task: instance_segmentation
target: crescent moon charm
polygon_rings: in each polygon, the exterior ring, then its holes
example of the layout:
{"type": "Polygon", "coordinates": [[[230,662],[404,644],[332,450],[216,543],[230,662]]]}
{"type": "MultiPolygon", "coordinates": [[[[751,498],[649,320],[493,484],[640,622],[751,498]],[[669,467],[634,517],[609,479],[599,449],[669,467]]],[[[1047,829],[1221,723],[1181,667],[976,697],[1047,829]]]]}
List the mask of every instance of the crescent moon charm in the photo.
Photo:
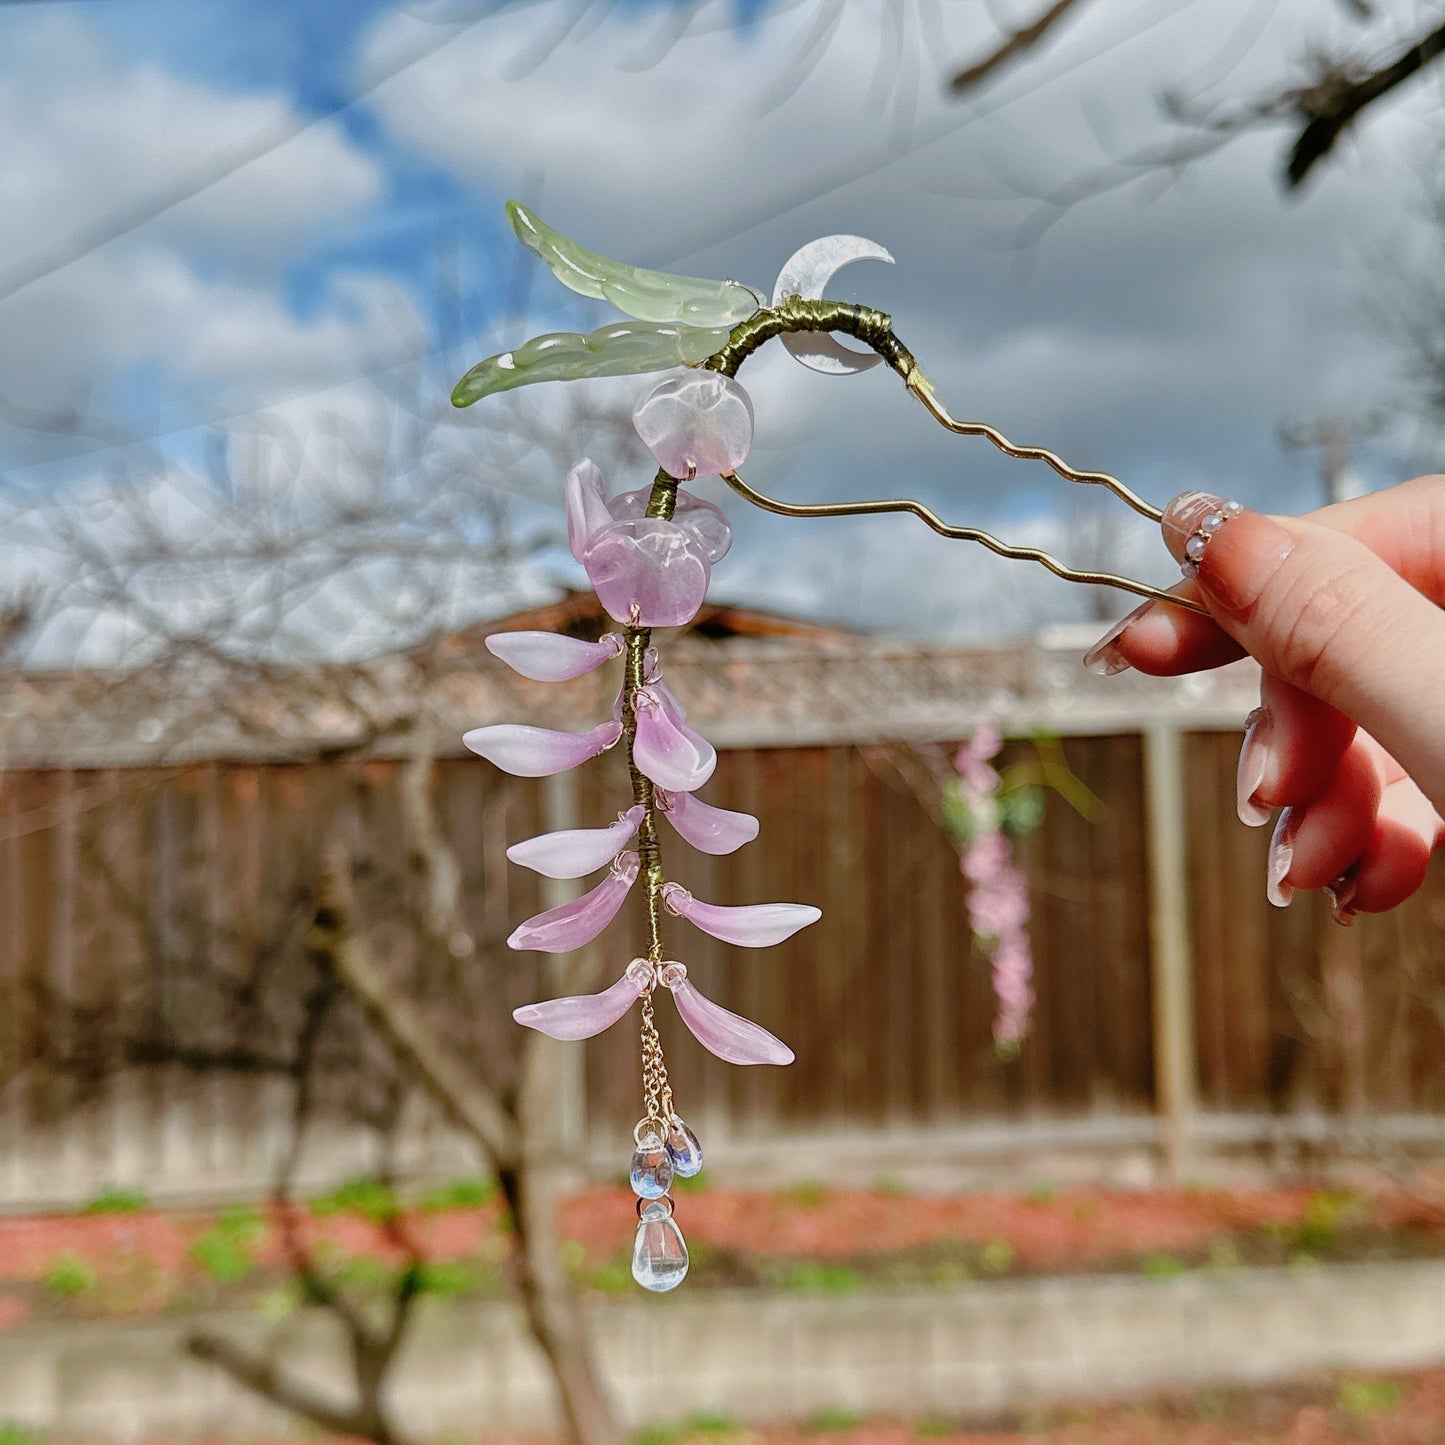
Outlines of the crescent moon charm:
{"type": "MultiPolygon", "coordinates": [[[[819,238],[805,245],[791,256],[780,271],[772,295],[772,305],[778,305],[789,295],[811,300],[824,300],[825,289],[839,270],[856,260],[873,259],[893,264],[895,260],[883,246],[859,236],[839,234],[819,238]]],[[[782,345],[802,364],[821,373],[833,375],[856,374],[870,369],[882,360],[876,353],[856,351],[843,345],[828,332],[788,332],[781,336],[782,345]]]]}

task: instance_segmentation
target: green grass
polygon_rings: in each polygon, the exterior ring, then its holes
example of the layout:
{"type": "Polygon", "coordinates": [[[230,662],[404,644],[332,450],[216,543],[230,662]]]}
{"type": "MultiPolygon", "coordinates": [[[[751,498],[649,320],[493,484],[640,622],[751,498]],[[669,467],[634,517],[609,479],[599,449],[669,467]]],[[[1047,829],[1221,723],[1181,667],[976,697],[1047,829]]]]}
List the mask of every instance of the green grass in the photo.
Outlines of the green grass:
{"type": "Polygon", "coordinates": [[[938,1416],[926,1416],[914,1424],[913,1433],[921,1438],[945,1438],[959,1432],[957,1424],[944,1417],[938,1416]]]}
{"type": "Polygon", "coordinates": [[[43,1445],[47,1438],[47,1432],[40,1428],[27,1425],[11,1420],[0,1421],[0,1445],[43,1445]]]}
{"type": "Polygon", "coordinates": [[[633,1445],[676,1445],[684,1439],[701,1435],[732,1435],[742,1428],[731,1415],[721,1411],[704,1411],[677,1421],[649,1424],[634,1434],[633,1445]]]}
{"type": "Polygon", "coordinates": [[[73,1298],[94,1289],[98,1283],[96,1272],[85,1260],[72,1253],[63,1253],[52,1260],[43,1277],[43,1285],[48,1292],[63,1298],[73,1298]]]}
{"type": "Polygon", "coordinates": [[[706,1434],[727,1434],[736,1432],[740,1427],[736,1419],[725,1411],[715,1410],[699,1412],[690,1417],[686,1423],[687,1433],[706,1434]]]}
{"type": "Polygon", "coordinates": [[[803,1261],[789,1268],[783,1279],[783,1287],[790,1292],[838,1295],[852,1293],[862,1288],[865,1282],[864,1276],[850,1265],[827,1261],[803,1261]]]}
{"type": "Polygon", "coordinates": [[[210,1229],[193,1241],[188,1250],[189,1257],[205,1275],[219,1286],[237,1283],[249,1275],[255,1266],[255,1251],[264,1236],[266,1223],[255,1210],[236,1206],[226,1211],[210,1229]]]}
{"type": "Polygon", "coordinates": [[[498,1192],[498,1187],[494,1179],[478,1178],[459,1178],[429,1190],[423,1194],[419,1202],[419,1207],[426,1212],[438,1212],[482,1207],[495,1198],[498,1192]]]}
{"type": "Polygon", "coordinates": [[[344,1183],[332,1191],[311,1200],[309,1206],[313,1215],[322,1218],[345,1212],[357,1213],[375,1223],[385,1223],[397,1217],[402,1210],[395,1189],[375,1178],[361,1178],[344,1183]]]}
{"type": "Polygon", "coordinates": [[[1147,1278],[1161,1281],[1173,1279],[1186,1272],[1186,1265],[1175,1255],[1164,1253],[1151,1254],[1143,1260],[1140,1267],[1141,1271],[1147,1278]]]}
{"type": "Polygon", "coordinates": [[[777,1198],[783,1205],[796,1208],[818,1208],[823,1202],[826,1191],[825,1186],[818,1180],[804,1180],[778,1192],[777,1198]]]}
{"type": "Polygon", "coordinates": [[[1400,1384],[1393,1380],[1377,1378],[1348,1378],[1340,1381],[1337,1387],[1337,1401],[1340,1407],[1350,1415],[1363,1416],[1379,1413],[1397,1407],[1404,1400],[1404,1392],[1400,1384]]]}
{"type": "Polygon", "coordinates": [[[804,1428],[809,1434],[836,1433],[857,1429],[863,1422],[863,1416],[857,1411],[839,1406],[828,1406],[814,1412],[805,1423],[804,1428]]]}
{"type": "Polygon", "coordinates": [[[143,1212],[151,1207],[149,1196],[142,1190],[137,1188],[107,1185],[83,1206],[81,1212],[85,1214],[117,1214],[143,1212]]]}
{"type": "Polygon", "coordinates": [[[1014,1251],[1006,1240],[996,1239],[985,1244],[979,1252],[979,1265],[985,1273],[997,1275],[1009,1272],[1015,1261],[1014,1251]]]}

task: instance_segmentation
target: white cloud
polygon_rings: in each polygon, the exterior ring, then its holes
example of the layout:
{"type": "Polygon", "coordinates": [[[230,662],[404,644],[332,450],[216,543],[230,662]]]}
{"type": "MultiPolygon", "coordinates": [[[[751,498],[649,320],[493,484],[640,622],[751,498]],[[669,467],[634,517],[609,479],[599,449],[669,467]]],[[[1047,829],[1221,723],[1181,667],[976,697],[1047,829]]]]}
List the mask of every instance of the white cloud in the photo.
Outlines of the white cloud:
{"type": "Polygon", "coordinates": [[[318,377],[352,373],[381,355],[401,355],[418,340],[419,323],[399,287],[380,275],[341,274],[328,277],[304,319],[284,303],[281,280],[318,229],[352,221],[379,198],[386,178],[375,160],[354,147],[335,123],[319,124],[129,233],[106,242],[103,224],[214,175],[261,137],[279,137],[298,125],[298,114],[283,95],[231,94],[117,54],[78,16],[41,15],[6,25],[11,47],[0,81],[0,198],[7,224],[0,248],[0,281],[25,275],[59,245],[98,227],[92,252],[0,302],[0,396],[45,415],[109,404],[108,389],[135,366],[151,367],[194,408],[225,410],[318,377]]]}

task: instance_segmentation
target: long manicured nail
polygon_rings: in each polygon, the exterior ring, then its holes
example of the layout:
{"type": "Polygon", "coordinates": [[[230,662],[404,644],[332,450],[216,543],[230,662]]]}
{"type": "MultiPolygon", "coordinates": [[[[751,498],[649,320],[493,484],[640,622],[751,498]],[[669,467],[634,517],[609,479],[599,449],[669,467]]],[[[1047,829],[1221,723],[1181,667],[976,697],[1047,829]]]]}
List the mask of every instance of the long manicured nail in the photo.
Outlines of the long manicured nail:
{"type": "Polygon", "coordinates": [[[1295,543],[1290,534],[1272,519],[1206,493],[1187,492],[1174,499],[1166,508],[1161,526],[1167,543],[1188,576],[1197,576],[1200,585],[1222,609],[1240,617],[1248,613],[1295,543]]]}
{"type": "Polygon", "coordinates": [[[1270,822],[1271,811],[1254,800],[1273,759],[1271,744],[1272,721],[1267,708],[1261,707],[1251,712],[1248,717],[1237,769],[1237,812],[1241,822],[1250,827],[1258,827],[1270,822]]]}
{"type": "Polygon", "coordinates": [[[1267,869],[1267,899],[1274,906],[1283,908],[1289,905],[1294,895],[1294,886],[1285,881],[1292,865],[1296,828],[1293,808],[1287,807],[1281,811],[1270,842],[1267,869]]]}
{"type": "Polygon", "coordinates": [[[1340,926],[1352,926],[1357,915],[1356,911],[1351,905],[1357,890],[1358,884],[1356,867],[1352,866],[1324,889],[1330,900],[1334,919],[1340,926]]]}
{"type": "Polygon", "coordinates": [[[1156,604],[1149,601],[1136,608],[1119,621],[1084,654],[1083,665],[1090,672],[1100,676],[1113,676],[1127,670],[1132,666],[1123,655],[1116,642],[1127,629],[1156,604]]]}

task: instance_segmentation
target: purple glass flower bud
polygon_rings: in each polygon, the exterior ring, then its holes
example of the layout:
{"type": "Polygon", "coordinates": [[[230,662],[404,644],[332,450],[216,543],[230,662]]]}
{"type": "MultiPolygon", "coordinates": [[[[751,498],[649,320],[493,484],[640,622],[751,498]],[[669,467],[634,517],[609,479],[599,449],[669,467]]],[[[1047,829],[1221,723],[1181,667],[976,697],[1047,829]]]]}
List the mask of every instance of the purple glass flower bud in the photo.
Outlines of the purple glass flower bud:
{"type": "Polygon", "coordinates": [[[644,960],[633,960],[622,978],[605,990],[594,994],[564,997],[515,1008],[512,1016],[516,1022],[562,1041],[575,1041],[595,1036],[621,1019],[650,985],[653,967],[644,960]]]}
{"type": "Polygon", "coordinates": [[[599,754],[616,743],[621,735],[621,723],[609,720],[584,733],[572,733],[519,724],[499,724],[473,729],[464,734],[462,740],[466,747],[513,775],[529,777],[547,776],[566,771],[599,754]]]}
{"type": "Polygon", "coordinates": [[[692,475],[714,475],[735,469],[747,459],[754,433],[754,413],[749,394],[736,380],[706,369],[684,369],[665,378],[634,409],[633,422],[639,434],[664,471],[680,480],[692,475]]]}
{"type": "MultiPolygon", "coordinates": [[[[679,491],[672,520],[689,532],[700,542],[711,563],[716,563],[729,551],[734,536],[725,514],[718,506],[689,492],[679,491]]],[[[616,520],[635,520],[645,516],[652,490],[651,486],[619,494],[607,500],[607,509],[616,520]]]]}
{"type": "Polygon", "coordinates": [[[537,681],[552,682],[578,678],[594,671],[623,652],[622,639],[616,634],[606,634],[596,642],[543,631],[517,631],[491,634],[486,640],[487,649],[521,675],[537,681]]]}
{"type": "Polygon", "coordinates": [[[644,815],[644,810],[639,804],[621,815],[617,822],[605,828],[565,830],[538,836],[507,848],[507,856],[513,862],[555,879],[571,879],[583,877],[606,865],[622,850],[636,833],[644,815]]]}
{"type": "Polygon", "coordinates": [[[679,1014],[688,1028],[707,1050],[725,1061],[741,1065],[767,1064],[784,1065],[794,1061],[793,1051],[762,1027],[705,998],[687,979],[685,966],[669,961],[661,967],[662,983],[673,992],[679,1014]]]}
{"type": "Polygon", "coordinates": [[[715,855],[730,854],[757,836],[760,822],[754,817],[744,813],[721,809],[703,802],[693,794],[659,790],[659,796],[664,816],[681,837],[699,851],[715,855]]]}
{"type": "Polygon", "coordinates": [[[716,765],[716,752],[709,743],[693,730],[675,721],[652,690],[643,688],[634,695],[636,730],[633,743],[633,756],[640,771],[657,785],[671,791],[690,792],[701,786],[711,777],[716,765]]]}
{"type": "Polygon", "coordinates": [[[676,523],[658,518],[644,518],[634,521],[614,522],[593,534],[583,559],[590,581],[609,614],[619,622],[644,627],[675,627],[689,622],[701,606],[710,578],[711,565],[700,541],[676,523]]]}
{"type": "Polygon", "coordinates": [[[509,947],[519,951],[532,950],[554,953],[568,952],[591,942],[615,917],[638,874],[640,863],[636,851],[619,855],[607,877],[590,891],[578,898],[528,919],[516,928],[507,941],[509,947]]]}
{"type": "Polygon", "coordinates": [[[684,917],[705,932],[725,942],[744,947],[765,947],[781,942],[821,917],[821,911],[810,905],[780,903],[737,906],[723,906],[696,899],[677,883],[667,882],[660,892],[665,906],[674,915],[684,917]]]}

